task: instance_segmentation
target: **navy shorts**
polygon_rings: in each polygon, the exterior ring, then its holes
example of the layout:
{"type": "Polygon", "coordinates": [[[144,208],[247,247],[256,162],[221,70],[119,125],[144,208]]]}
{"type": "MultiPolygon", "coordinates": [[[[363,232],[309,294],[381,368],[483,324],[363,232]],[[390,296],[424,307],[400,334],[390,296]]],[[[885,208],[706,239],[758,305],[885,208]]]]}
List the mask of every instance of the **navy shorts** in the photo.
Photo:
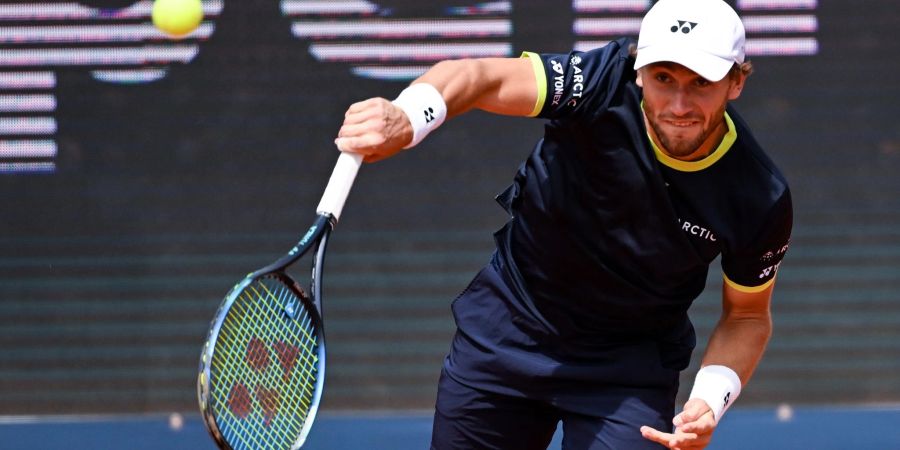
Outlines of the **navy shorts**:
{"type": "Polygon", "coordinates": [[[553,351],[554,345],[528,327],[521,326],[524,317],[507,303],[511,294],[495,268],[490,265],[479,273],[463,293],[454,301],[453,308],[457,329],[450,352],[445,361],[438,387],[431,448],[435,450],[491,449],[514,450],[546,449],[561,421],[564,450],[624,449],[657,450],[665,447],[642,438],[639,427],[647,425],[663,431],[671,431],[678,385],[678,370],[666,368],[655,342],[645,341],[605,347],[599,350],[596,358],[574,360],[553,351]]]}
{"type": "Polygon", "coordinates": [[[648,425],[660,430],[671,432],[671,415],[662,415],[651,406],[656,402],[672,412],[672,397],[651,392],[633,392],[622,396],[618,409],[610,416],[593,416],[566,411],[543,401],[482,391],[462,384],[443,373],[440,380],[432,433],[431,450],[546,450],[560,422],[563,434],[562,446],[563,450],[659,450],[665,447],[643,438],[640,432],[640,426],[648,425]]]}

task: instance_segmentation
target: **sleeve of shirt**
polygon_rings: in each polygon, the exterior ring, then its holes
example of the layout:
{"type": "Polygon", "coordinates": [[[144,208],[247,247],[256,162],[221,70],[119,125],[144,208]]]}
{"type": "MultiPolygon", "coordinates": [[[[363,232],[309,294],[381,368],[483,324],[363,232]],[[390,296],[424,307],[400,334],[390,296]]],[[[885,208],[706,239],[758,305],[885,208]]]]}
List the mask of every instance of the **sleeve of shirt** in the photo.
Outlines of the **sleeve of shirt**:
{"type": "Polygon", "coordinates": [[[584,52],[574,51],[567,54],[541,54],[524,52],[522,56],[531,60],[537,82],[538,98],[530,116],[551,119],[560,119],[595,113],[606,109],[608,101],[620,84],[623,74],[630,70],[622,70],[629,60],[628,47],[630,40],[617,40],[603,47],[584,52]]]}
{"type": "Polygon", "coordinates": [[[725,282],[737,290],[750,293],[760,292],[773,283],[780,265],[789,247],[792,225],[792,205],[789,191],[785,191],[781,198],[772,209],[758,237],[746,248],[722,254],[722,265],[725,282]]]}

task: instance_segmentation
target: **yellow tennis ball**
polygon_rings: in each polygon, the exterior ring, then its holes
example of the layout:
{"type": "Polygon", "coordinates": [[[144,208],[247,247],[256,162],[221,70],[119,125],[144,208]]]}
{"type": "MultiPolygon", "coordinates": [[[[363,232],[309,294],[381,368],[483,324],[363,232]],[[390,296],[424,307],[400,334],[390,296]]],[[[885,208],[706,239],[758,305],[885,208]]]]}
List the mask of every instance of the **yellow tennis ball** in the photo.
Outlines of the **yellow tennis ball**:
{"type": "Polygon", "coordinates": [[[169,35],[175,37],[182,37],[194,31],[199,25],[203,18],[203,10],[201,0],[155,0],[151,13],[152,21],[157,28],[169,35]]]}

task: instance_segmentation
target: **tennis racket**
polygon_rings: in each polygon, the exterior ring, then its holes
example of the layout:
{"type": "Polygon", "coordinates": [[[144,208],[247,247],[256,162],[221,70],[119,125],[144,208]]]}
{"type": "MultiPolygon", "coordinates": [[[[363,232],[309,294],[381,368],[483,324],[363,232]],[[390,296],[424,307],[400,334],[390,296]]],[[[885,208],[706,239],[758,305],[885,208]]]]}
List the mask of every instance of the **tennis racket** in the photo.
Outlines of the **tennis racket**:
{"type": "Polygon", "coordinates": [[[251,273],[235,285],[225,297],[213,319],[201,356],[198,380],[198,401],[208,430],[220,448],[236,450],[297,449],[303,445],[313,423],[324,386],[325,366],[325,349],[321,303],[323,266],[328,238],[338,220],[362,160],[361,154],[341,153],[317,209],[317,217],[309,229],[289,252],[273,263],[251,273]],[[312,255],[312,277],[307,291],[286,273],[286,269],[310,251],[312,255]]]}

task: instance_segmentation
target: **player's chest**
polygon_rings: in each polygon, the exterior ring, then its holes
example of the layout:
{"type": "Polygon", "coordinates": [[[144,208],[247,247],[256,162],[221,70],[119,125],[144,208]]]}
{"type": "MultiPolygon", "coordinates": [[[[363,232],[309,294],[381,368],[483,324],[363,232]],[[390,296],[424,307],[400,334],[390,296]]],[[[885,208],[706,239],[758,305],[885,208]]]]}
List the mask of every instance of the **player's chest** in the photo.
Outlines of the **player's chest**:
{"type": "Polygon", "coordinates": [[[728,201],[717,196],[697,195],[685,191],[684,186],[666,181],[667,192],[676,216],[676,226],[679,234],[690,243],[700,257],[709,263],[722,252],[730,238],[731,231],[735,228],[730,222],[735,219],[730,217],[730,208],[725,207],[724,203],[728,201]]]}

